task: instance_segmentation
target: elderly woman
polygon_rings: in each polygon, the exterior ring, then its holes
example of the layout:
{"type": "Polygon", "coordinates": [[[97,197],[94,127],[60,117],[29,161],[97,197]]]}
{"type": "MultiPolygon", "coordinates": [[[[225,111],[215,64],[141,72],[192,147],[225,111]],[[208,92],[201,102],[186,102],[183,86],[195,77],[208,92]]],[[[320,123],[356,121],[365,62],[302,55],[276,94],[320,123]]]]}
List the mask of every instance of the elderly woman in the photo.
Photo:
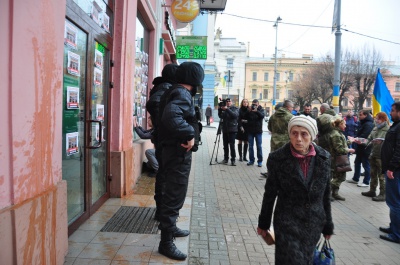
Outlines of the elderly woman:
{"type": "Polygon", "coordinates": [[[327,151],[312,143],[318,132],[316,123],[314,119],[303,115],[294,117],[289,121],[288,128],[290,142],[270,154],[267,161],[268,174],[257,231],[259,235],[266,236],[271,224],[275,200],[277,198],[274,214],[273,226],[275,233],[275,264],[312,264],[314,249],[322,234],[329,239],[333,233],[334,226],[332,221],[330,195],[330,166],[331,162],[330,155],[327,151]]]}

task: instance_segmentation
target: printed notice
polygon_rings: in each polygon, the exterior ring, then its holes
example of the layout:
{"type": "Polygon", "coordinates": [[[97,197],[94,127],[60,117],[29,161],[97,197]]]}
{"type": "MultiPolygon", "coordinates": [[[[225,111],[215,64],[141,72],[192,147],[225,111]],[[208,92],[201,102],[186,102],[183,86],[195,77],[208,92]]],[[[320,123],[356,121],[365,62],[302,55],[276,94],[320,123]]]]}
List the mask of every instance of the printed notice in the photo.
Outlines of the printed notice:
{"type": "Polygon", "coordinates": [[[79,109],[79,88],[77,87],[71,87],[67,86],[67,109],[79,109]]]}
{"type": "Polygon", "coordinates": [[[80,55],[77,54],[70,51],[68,51],[67,70],[69,74],[77,76],[80,76],[80,55]]]}
{"type": "Polygon", "coordinates": [[[78,153],[79,151],[79,145],[78,132],[73,132],[75,133],[67,133],[66,136],[66,148],[67,156],[78,153]]]}
{"type": "Polygon", "coordinates": [[[64,44],[65,44],[74,49],[77,49],[77,28],[76,28],[71,24],[67,22],[65,23],[64,40],[64,44]]]}
{"type": "Polygon", "coordinates": [[[103,121],[104,119],[104,105],[100,104],[96,104],[96,119],[99,120],[103,121]]]}

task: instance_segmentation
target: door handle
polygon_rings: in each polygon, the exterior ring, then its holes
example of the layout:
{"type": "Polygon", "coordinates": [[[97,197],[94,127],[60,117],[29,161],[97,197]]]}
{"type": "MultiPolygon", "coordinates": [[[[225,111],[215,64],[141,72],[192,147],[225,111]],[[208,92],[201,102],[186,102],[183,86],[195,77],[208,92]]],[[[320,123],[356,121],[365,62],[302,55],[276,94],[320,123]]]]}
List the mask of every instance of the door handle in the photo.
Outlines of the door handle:
{"type": "MultiPolygon", "coordinates": [[[[97,149],[101,147],[102,145],[102,133],[103,131],[102,126],[102,122],[99,120],[89,120],[87,121],[91,124],[94,123],[98,123],[99,125],[99,137],[98,144],[96,145],[90,145],[90,144],[92,140],[93,139],[90,139],[89,144],[87,148],[90,149],[97,149]]],[[[92,138],[92,132],[90,135],[90,138],[92,138]]]]}

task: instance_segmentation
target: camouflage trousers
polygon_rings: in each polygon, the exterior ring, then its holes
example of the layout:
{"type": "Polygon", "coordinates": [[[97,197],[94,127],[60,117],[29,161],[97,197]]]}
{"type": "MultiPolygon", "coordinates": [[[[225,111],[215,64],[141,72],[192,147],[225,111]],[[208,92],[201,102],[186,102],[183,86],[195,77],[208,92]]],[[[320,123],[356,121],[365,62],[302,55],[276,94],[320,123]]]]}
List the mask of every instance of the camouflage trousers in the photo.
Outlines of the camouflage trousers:
{"type": "Polygon", "coordinates": [[[380,194],[386,195],[385,194],[385,176],[386,175],[382,174],[382,170],[381,159],[377,158],[370,157],[369,159],[371,171],[371,175],[370,188],[371,191],[376,191],[377,186],[379,181],[380,190],[380,194]]]}
{"type": "Polygon", "coordinates": [[[339,189],[342,182],[344,182],[346,179],[346,172],[338,172],[332,171],[332,176],[331,187],[339,189]]]}

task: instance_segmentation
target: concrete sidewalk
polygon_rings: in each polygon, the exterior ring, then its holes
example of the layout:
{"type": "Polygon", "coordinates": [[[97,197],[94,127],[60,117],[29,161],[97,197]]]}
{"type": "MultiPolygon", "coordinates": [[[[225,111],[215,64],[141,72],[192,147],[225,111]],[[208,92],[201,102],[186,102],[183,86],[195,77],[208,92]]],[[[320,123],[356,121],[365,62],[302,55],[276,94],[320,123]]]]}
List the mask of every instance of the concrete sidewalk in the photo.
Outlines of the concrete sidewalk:
{"type": "MultiPolygon", "coordinates": [[[[190,227],[191,235],[187,238],[180,238],[177,242],[181,250],[188,251],[188,260],[179,263],[166,258],[157,253],[159,235],[145,235],[125,233],[104,233],[99,231],[102,227],[121,205],[130,205],[148,207],[154,206],[152,195],[152,180],[144,175],[139,182],[135,194],[124,199],[111,199],[70,238],[70,249],[65,264],[260,264],[274,264],[274,246],[267,246],[256,233],[257,222],[264,190],[265,179],[261,177],[260,172],[266,172],[265,164],[269,149],[269,133],[263,133],[264,164],[262,168],[255,166],[247,166],[245,162],[237,162],[237,166],[230,166],[215,163],[215,156],[218,149],[218,162],[223,160],[222,135],[219,148],[215,148],[214,158],[211,160],[218,124],[212,124],[216,127],[204,127],[202,135],[203,144],[193,156],[193,160],[188,193],[184,208],[177,224],[183,228],[190,227]],[[140,190],[146,189],[147,193],[140,190]]],[[[333,217],[335,228],[335,234],[330,241],[336,253],[336,264],[400,264],[400,245],[380,240],[378,227],[389,225],[389,211],[385,202],[374,202],[369,198],[360,195],[361,191],[367,190],[354,184],[343,183],[340,191],[342,196],[347,197],[345,202],[332,202],[333,217]]],[[[351,171],[346,179],[353,177],[351,171]]]]}

